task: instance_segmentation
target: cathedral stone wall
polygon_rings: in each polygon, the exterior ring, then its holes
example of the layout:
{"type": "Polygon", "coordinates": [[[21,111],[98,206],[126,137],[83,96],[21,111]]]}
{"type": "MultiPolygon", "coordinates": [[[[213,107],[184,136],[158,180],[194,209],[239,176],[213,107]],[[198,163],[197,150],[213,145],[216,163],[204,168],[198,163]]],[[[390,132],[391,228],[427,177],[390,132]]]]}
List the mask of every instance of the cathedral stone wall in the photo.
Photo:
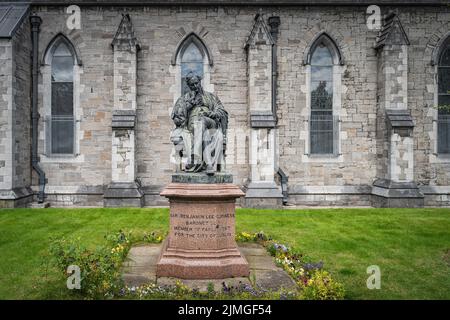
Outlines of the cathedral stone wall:
{"type": "MultiPolygon", "coordinates": [[[[137,52],[136,155],[136,174],[145,193],[146,206],[166,203],[158,195],[163,186],[169,182],[175,167],[170,161],[172,144],[169,139],[172,122],[170,118],[171,109],[179,93],[178,68],[170,63],[179,43],[189,32],[195,32],[207,46],[214,61],[209,71],[210,83],[208,87],[218,95],[230,115],[227,168],[234,176],[234,182],[241,186],[248,184],[250,176],[249,155],[249,123],[247,53],[244,46],[253,26],[255,14],[262,13],[266,18],[279,15],[277,106],[278,124],[275,138],[279,165],[289,178],[289,203],[310,205],[370,205],[370,189],[375,179],[384,171],[382,163],[387,163],[387,151],[377,134],[377,128],[384,119],[377,105],[378,59],[374,44],[379,31],[367,28],[365,6],[350,7],[313,6],[277,7],[227,6],[159,6],[145,7],[127,7],[141,50],[137,52]],[[339,116],[339,155],[331,158],[321,158],[305,154],[308,113],[307,104],[309,85],[308,66],[304,64],[304,56],[309,46],[319,32],[326,32],[335,42],[343,56],[343,63],[334,77],[340,97],[339,116]]],[[[66,205],[100,205],[105,186],[111,181],[112,112],[114,107],[113,52],[111,45],[125,7],[87,6],[81,9],[81,30],[69,30],[66,25],[67,15],[63,6],[39,6],[34,10],[42,19],[40,38],[40,60],[44,63],[45,48],[58,33],[64,34],[74,44],[82,64],[76,67],[76,115],[79,125],[76,134],[79,146],[78,153],[73,157],[59,159],[45,155],[45,121],[40,121],[39,146],[42,167],[48,179],[47,190],[50,201],[66,205]]],[[[450,28],[450,7],[440,7],[382,8],[382,13],[396,11],[410,41],[408,48],[407,102],[415,123],[413,134],[414,162],[414,178],[428,198],[425,202],[431,205],[448,204],[448,193],[450,189],[450,161],[436,156],[433,145],[436,138],[434,122],[435,90],[435,67],[430,63],[434,45],[450,28]]],[[[39,89],[39,111],[45,115],[45,95],[49,95],[49,88],[41,75],[39,89]]],[[[8,62],[8,42],[0,41],[0,58],[8,62]]],[[[0,83],[1,99],[9,99],[3,92],[8,90],[4,77],[0,83]]],[[[0,184],[10,179],[1,172],[4,159],[0,159],[0,184]]],[[[26,183],[26,174],[14,178],[26,183]]],[[[0,139],[9,133],[1,128],[0,139]]],[[[33,179],[33,188],[37,189],[37,179],[33,179]]]]}
{"type": "Polygon", "coordinates": [[[17,30],[14,36],[10,39],[0,39],[0,207],[13,207],[26,204],[31,198],[31,192],[29,188],[31,183],[31,156],[30,152],[31,146],[30,128],[31,120],[30,94],[31,86],[31,65],[30,56],[31,50],[30,27],[28,22],[24,22],[17,30]]]}
{"type": "Polygon", "coordinates": [[[31,146],[31,99],[30,95],[31,89],[31,37],[30,24],[27,19],[17,31],[12,41],[13,66],[12,93],[14,101],[13,129],[14,135],[13,162],[15,166],[14,179],[14,188],[20,188],[30,187],[31,182],[31,156],[30,152],[31,146]]]}
{"type": "Polygon", "coordinates": [[[12,107],[13,103],[12,90],[12,48],[11,41],[7,39],[0,39],[0,74],[3,74],[0,78],[0,114],[1,118],[0,127],[0,189],[11,189],[13,176],[12,175],[12,133],[11,127],[12,123],[12,107]]]}

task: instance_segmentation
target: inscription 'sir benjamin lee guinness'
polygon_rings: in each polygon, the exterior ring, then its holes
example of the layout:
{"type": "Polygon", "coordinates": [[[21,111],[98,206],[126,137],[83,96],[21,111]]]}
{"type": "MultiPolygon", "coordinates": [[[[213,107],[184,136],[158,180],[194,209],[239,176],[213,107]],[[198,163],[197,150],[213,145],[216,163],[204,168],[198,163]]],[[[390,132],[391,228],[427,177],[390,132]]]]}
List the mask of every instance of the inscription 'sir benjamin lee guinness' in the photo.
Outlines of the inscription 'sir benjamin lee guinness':
{"type": "Polygon", "coordinates": [[[212,206],[202,202],[196,202],[195,207],[187,206],[179,202],[172,202],[170,216],[170,244],[179,248],[196,250],[200,249],[217,250],[229,248],[235,245],[234,239],[235,229],[234,223],[235,217],[234,202],[229,201],[220,203],[216,202],[212,206]]]}
{"type": "Polygon", "coordinates": [[[232,227],[229,225],[222,225],[218,224],[218,220],[230,218],[234,219],[235,215],[231,213],[226,213],[216,216],[212,214],[182,214],[172,213],[169,217],[173,220],[178,218],[185,221],[185,225],[172,225],[172,233],[177,237],[191,239],[214,239],[232,236],[232,227]]]}

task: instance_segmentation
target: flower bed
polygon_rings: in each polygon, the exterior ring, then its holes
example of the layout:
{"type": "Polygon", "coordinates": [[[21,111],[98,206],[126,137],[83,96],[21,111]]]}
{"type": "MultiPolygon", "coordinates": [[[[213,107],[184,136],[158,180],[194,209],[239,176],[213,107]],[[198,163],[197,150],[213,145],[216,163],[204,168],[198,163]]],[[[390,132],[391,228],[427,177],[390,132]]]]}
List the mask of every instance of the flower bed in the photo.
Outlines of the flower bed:
{"type": "Polygon", "coordinates": [[[262,232],[254,233],[243,232],[236,235],[236,242],[254,242],[263,245],[274,259],[277,265],[281,267],[294,279],[298,286],[298,290],[290,290],[269,291],[258,287],[254,287],[241,283],[236,286],[229,286],[223,282],[221,288],[214,288],[211,282],[206,292],[201,292],[195,289],[191,289],[179,282],[171,286],[162,286],[152,283],[137,287],[126,287],[121,279],[120,268],[132,245],[140,242],[153,243],[161,243],[165,235],[153,233],[148,233],[138,236],[120,231],[118,233],[105,236],[106,244],[95,249],[91,250],[82,245],[80,239],[71,240],[63,239],[54,240],[50,248],[50,253],[54,257],[53,261],[66,277],[67,266],[78,265],[81,271],[81,287],[78,291],[82,298],[95,299],[125,298],[130,299],[342,299],[344,295],[344,289],[342,285],[334,280],[329,273],[323,270],[323,262],[315,263],[303,254],[295,251],[285,244],[280,244],[276,242],[262,232]]]}
{"type": "Polygon", "coordinates": [[[302,253],[294,251],[287,245],[278,243],[262,232],[252,233],[242,232],[236,235],[236,241],[245,242],[255,242],[261,244],[266,248],[270,255],[274,257],[277,265],[281,267],[292,277],[299,287],[299,298],[310,300],[332,300],[343,299],[345,294],[344,288],[342,284],[334,280],[328,272],[323,269],[323,261],[316,263],[311,261],[311,259],[302,253]]]}

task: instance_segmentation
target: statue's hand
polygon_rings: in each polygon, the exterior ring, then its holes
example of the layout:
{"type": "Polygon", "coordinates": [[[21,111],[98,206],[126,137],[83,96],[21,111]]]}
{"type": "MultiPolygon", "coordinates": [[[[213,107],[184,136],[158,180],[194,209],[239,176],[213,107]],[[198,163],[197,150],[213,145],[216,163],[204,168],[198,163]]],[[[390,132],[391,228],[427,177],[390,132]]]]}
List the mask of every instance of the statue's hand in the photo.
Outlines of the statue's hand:
{"type": "Polygon", "coordinates": [[[205,117],[206,116],[212,119],[215,119],[215,115],[216,116],[214,112],[210,111],[208,111],[205,113],[205,117]]]}
{"type": "Polygon", "coordinates": [[[185,120],[181,118],[177,116],[178,117],[174,117],[173,121],[176,126],[179,127],[183,125],[184,121],[185,120]]]}
{"type": "Polygon", "coordinates": [[[195,105],[189,102],[188,103],[187,101],[186,106],[187,111],[190,111],[194,106],[195,105]]]}

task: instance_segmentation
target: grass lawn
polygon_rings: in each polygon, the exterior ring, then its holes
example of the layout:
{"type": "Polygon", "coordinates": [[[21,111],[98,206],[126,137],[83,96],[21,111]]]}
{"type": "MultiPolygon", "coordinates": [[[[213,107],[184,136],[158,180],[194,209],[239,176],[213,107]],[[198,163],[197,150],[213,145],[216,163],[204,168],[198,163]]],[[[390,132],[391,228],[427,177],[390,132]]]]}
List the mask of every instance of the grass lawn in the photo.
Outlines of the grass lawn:
{"type": "MultiPolygon", "coordinates": [[[[348,299],[450,299],[450,209],[326,209],[304,210],[266,210],[238,209],[237,214],[237,231],[264,231],[280,242],[289,244],[315,259],[324,261],[325,267],[338,280],[344,284],[348,299]],[[381,270],[381,290],[368,290],[366,286],[366,267],[377,264],[381,270]]],[[[46,253],[51,237],[80,237],[86,245],[93,246],[103,243],[105,234],[122,230],[137,232],[152,231],[166,231],[168,227],[168,209],[58,209],[0,209],[0,299],[54,299],[71,297],[60,275],[49,265],[46,253]]]]}

